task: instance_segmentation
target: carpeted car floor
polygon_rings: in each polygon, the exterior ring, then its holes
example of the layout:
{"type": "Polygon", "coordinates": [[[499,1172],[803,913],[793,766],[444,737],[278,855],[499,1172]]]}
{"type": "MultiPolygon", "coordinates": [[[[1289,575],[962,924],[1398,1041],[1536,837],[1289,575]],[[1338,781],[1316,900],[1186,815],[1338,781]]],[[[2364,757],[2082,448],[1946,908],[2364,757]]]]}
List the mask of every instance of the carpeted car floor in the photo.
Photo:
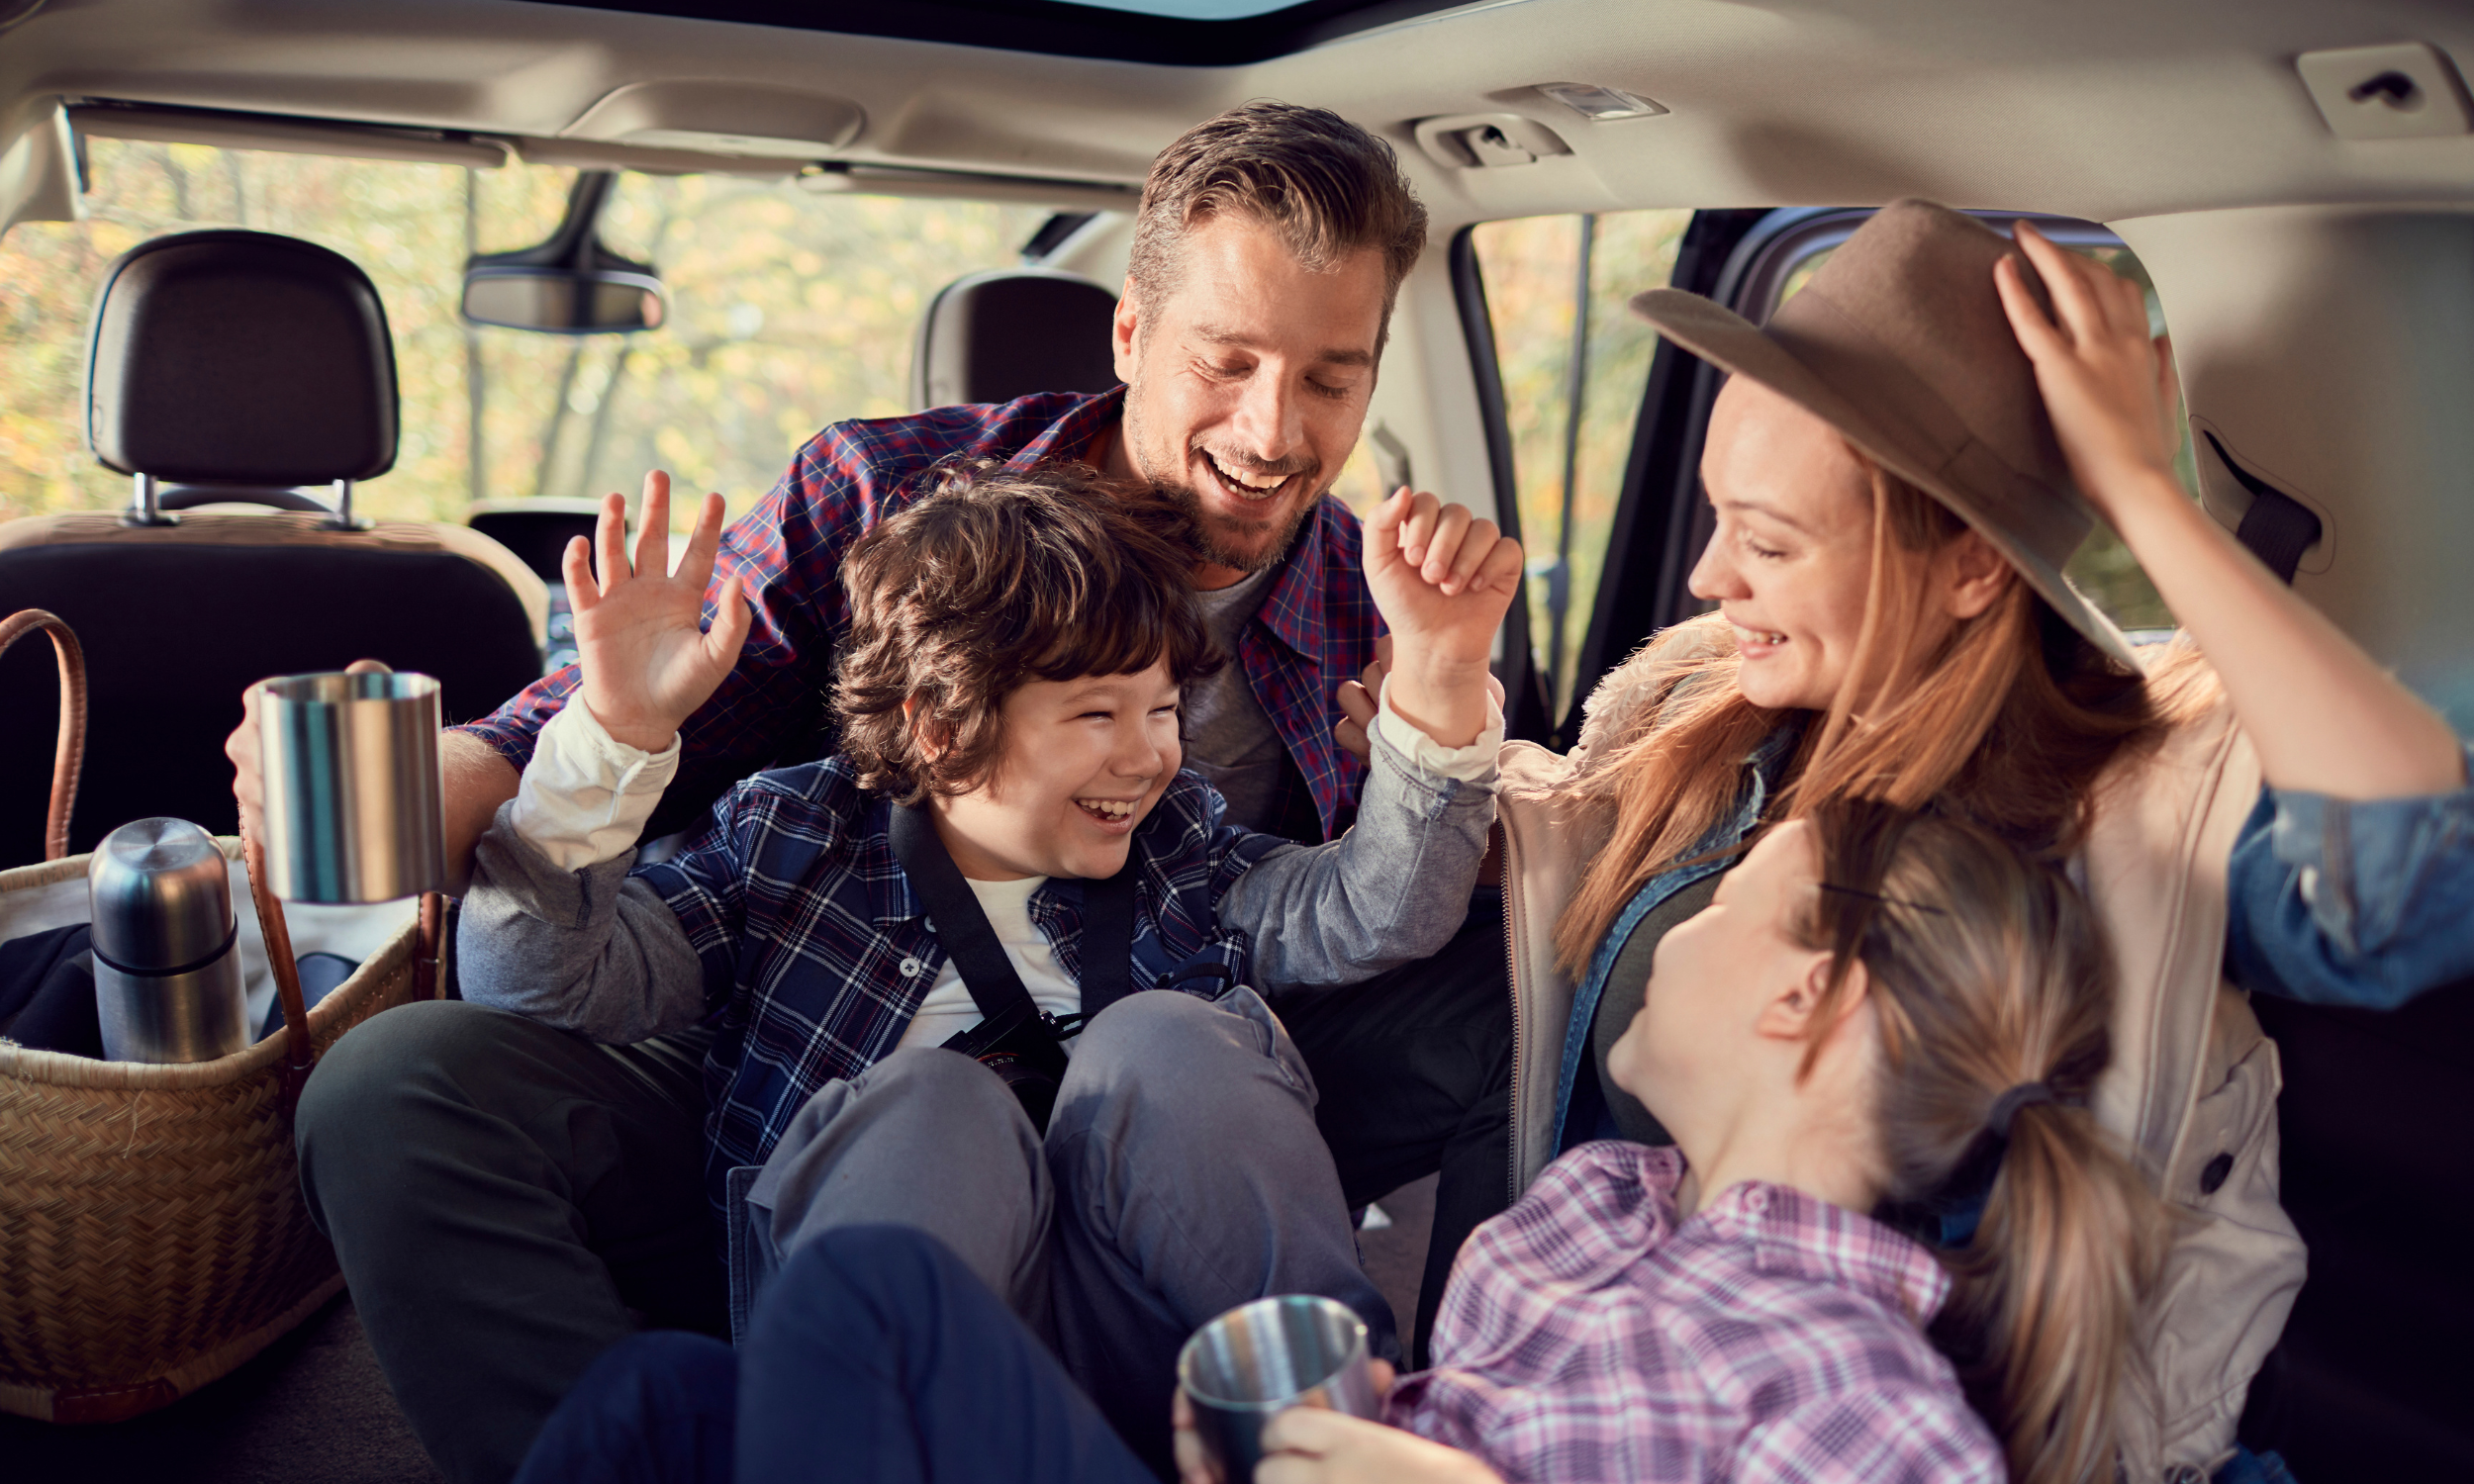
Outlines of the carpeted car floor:
{"type": "MultiPolygon", "coordinates": [[[[0,1414],[0,1479],[16,1484],[436,1484],[439,1479],[408,1428],[376,1364],[347,1294],[338,1298],[239,1370],[169,1407],[128,1423],[69,1429],[0,1414]]],[[[1380,1205],[1390,1224],[1360,1234],[1365,1263],[1405,1327],[1412,1320],[1431,1219],[1434,1183],[1431,1178],[1386,1197],[1380,1205]]]]}

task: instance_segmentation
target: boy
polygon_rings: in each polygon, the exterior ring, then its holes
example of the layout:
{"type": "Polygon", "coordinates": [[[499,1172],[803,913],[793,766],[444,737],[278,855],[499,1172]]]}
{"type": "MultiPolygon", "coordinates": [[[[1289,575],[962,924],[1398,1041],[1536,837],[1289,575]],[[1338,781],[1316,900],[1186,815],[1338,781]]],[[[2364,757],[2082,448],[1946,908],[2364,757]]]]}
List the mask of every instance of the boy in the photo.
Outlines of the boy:
{"type": "Polygon", "coordinates": [[[891,1221],[934,1233],[1045,1334],[1130,1442],[1162,1461],[1173,1355],[1189,1330],[1229,1306],[1270,1292],[1324,1292],[1365,1314],[1381,1352],[1397,1353],[1387,1307],[1363,1274],[1302,1059],[1248,982],[1346,983],[1435,952],[1458,927],[1483,851],[1499,723],[1486,681],[1491,638],[1518,581],[1520,552],[1489,525],[1403,490],[1368,522],[1366,578],[1394,635],[1372,779],[1351,834],[1312,849],[1222,825],[1218,795],[1179,764],[1178,688],[1221,663],[1195,608],[1174,508],[1106,489],[1079,465],[957,467],[937,494],[871,530],[843,565],[852,617],[834,696],[844,750],[827,761],[761,774],[724,796],[705,833],[672,859],[630,870],[633,843],[677,761],[677,728],[730,670],[749,624],[735,586],[725,585],[712,633],[696,630],[720,529],[719,500],[710,498],[677,575],[667,576],[666,501],[648,500],[630,576],[617,510],[604,510],[597,587],[580,539],[566,557],[584,679],[482,842],[458,945],[464,996],[613,1044],[712,1024],[705,1066],[708,1189],[729,1227],[733,1318],[801,1244],[833,1227],[891,1221]],[[1044,1011],[1072,1015],[1109,968],[1085,957],[1092,884],[1132,867],[1131,990],[1098,1013],[1075,1041],[1044,1136],[997,1073],[943,1045],[979,1021],[977,1002],[928,915],[901,835],[919,826],[959,873],[1013,972],[1044,1011]]]}

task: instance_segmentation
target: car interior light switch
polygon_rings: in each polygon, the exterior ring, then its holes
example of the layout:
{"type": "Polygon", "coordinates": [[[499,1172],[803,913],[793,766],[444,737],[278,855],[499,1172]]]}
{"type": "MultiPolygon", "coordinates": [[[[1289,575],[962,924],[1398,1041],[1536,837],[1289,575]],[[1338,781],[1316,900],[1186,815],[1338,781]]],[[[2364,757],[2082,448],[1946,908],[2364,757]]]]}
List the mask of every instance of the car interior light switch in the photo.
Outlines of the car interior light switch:
{"type": "Polygon", "coordinates": [[[1612,122],[1663,115],[1669,112],[1664,105],[1620,89],[1589,83],[1559,82],[1538,84],[1536,91],[1596,123],[1612,122]]]}
{"type": "Polygon", "coordinates": [[[2341,139],[2364,139],[2458,136],[2474,130],[2463,83],[2447,54],[2424,43],[2398,44],[2308,52],[2297,57],[2296,68],[2331,131],[2341,139]]]}

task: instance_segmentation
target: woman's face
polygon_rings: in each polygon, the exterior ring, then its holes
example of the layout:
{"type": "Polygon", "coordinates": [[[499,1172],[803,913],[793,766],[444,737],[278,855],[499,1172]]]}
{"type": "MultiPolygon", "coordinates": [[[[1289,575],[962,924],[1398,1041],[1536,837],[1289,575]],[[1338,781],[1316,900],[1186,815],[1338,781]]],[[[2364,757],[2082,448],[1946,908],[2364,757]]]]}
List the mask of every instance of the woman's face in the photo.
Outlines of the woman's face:
{"type": "Polygon", "coordinates": [[[1842,436],[1821,418],[1747,377],[1734,377],[1723,387],[1712,412],[1700,470],[1716,514],[1716,531],[1688,582],[1694,597],[1718,603],[1739,643],[1741,688],[1747,698],[1763,707],[1826,709],[1848,674],[1863,621],[1868,591],[1873,516],[1869,476],[1842,436]]]}
{"type": "Polygon", "coordinates": [[[1789,987],[1809,980],[1827,955],[1795,944],[1789,933],[1819,881],[1817,847],[1809,825],[1793,820],[1770,831],[1721,880],[1711,905],[1670,929],[1657,947],[1644,1006],[1608,1055],[1607,1068],[1614,1083],[1637,1098],[1680,1137],[1732,1096],[1762,1084],[1752,1072],[1763,1041],[1763,1017],[1789,987]]]}

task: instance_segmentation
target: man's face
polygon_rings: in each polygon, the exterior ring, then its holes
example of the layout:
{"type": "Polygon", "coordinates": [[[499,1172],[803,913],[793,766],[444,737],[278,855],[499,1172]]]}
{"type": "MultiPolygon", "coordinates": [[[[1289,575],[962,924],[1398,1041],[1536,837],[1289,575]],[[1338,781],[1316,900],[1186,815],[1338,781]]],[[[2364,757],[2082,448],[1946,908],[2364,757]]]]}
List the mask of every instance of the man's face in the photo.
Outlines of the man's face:
{"type": "Polygon", "coordinates": [[[1122,437],[1135,474],[1176,498],[1196,520],[1207,566],[1228,569],[1216,584],[1206,570],[1200,586],[1218,586],[1278,561],[1295,530],[1333,482],[1358,438],[1373,387],[1383,312],[1384,274],[1381,254],[1372,247],[1353,254],[1328,273],[1309,272],[1291,254],[1278,231],[1239,215],[1209,218],[1187,234],[1180,249],[1181,281],[1158,305],[1141,304],[1130,281],[1114,319],[1115,371],[1128,384],[1122,437]]]}

